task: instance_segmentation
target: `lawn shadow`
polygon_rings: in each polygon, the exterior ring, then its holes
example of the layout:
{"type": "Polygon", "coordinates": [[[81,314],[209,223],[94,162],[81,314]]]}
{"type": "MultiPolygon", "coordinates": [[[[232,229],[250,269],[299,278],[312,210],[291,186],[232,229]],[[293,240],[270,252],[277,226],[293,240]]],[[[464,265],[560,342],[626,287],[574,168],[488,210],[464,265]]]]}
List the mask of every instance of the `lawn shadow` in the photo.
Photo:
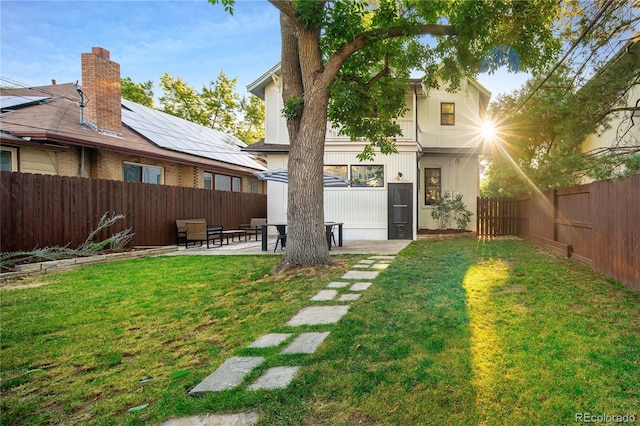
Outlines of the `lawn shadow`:
{"type": "Polygon", "coordinates": [[[466,271],[473,266],[474,258],[470,250],[431,250],[432,243],[414,242],[401,252],[389,267],[376,278],[373,286],[355,303],[346,317],[341,320],[322,351],[318,353],[314,364],[309,366],[311,374],[323,377],[310,392],[308,403],[313,404],[312,423],[341,424],[476,424],[478,417],[475,407],[476,393],[473,384],[471,336],[465,291],[462,284],[466,271]]]}

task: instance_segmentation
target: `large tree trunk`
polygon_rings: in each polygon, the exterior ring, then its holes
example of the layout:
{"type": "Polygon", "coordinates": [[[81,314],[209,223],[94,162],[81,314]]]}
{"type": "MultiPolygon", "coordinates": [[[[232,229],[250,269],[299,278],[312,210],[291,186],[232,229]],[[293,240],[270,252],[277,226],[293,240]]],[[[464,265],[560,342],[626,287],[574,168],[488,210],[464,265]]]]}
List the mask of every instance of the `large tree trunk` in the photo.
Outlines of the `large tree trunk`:
{"type": "Polygon", "coordinates": [[[305,265],[306,266],[327,264],[331,262],[328,249],[324,224],[323,170],[324,150],[327,120],[328,92],[322,88],[305,94],[305,108],[299,131],[295,139],[291,140],[288,168],[288,205],[287,220],[288,224],[287,247],[280,267],[305,265]]]}
{"type": "Polygon", "coordinates": [[[281,12],[282,52],[282,62],[281,66],[284,85],[282,94],[285,104],[289,99],[305,97],[301,115],[287,118],[290,145],[288,173],[287,249],[280,265],[281,271],[293,266],[311,266],[327,264],[331,262],[327,245],[324,224],[323,171],[324,152],[329,96],[327,88],[328,83],[322,79],[323,67],[319,45],[319,30],[312,28],[303,29],[300,25],[296,25],[287,15],[281,12]]]}

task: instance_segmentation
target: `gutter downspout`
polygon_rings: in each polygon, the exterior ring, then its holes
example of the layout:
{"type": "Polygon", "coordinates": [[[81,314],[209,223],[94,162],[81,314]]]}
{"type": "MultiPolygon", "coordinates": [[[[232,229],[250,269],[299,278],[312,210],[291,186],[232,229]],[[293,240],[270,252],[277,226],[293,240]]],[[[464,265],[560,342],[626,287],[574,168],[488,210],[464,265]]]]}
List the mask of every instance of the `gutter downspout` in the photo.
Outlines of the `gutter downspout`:
{"type": "MultiPolygon", "coordinates": [[[[417,160],[416,169],[417,170],[416,177],[416,192],[415,215],[414,239],[417,240],[418,230],[420,222],[419,211],[420,213],[420,207],[419,203],[420,199],[420,160],[422,153],[420,153],[416,156],[417,160]]],[[[414,114],[415,136],[416,145],[420,146],[420,150],[423,150],[418,140],[418,132],[419,128],[418,123],[418,116],[417,85],[414,85],[414,114]]]]}
{"type": "Polygon", "coordinates": [[[82,177],[86,177],[85,174],[85,148],[83,145],[81,148],[80,168],[80,176],[82,177]]]}

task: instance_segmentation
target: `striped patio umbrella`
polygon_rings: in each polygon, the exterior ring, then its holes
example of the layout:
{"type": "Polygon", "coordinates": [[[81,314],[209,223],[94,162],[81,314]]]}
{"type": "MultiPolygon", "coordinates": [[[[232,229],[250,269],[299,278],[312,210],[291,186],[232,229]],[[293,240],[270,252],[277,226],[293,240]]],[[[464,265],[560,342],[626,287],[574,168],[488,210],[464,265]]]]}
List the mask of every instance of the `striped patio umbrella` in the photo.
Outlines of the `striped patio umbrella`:
{"type": "MultiPolygon", "coordinates": [[[[270,170],[253,173],[261,180],[274,181],[276,182],[288,183],[288,173],[286,169],[278,169],[274,170],[270,170]]],[[[323,172],[323,183],[324,187],[346,187],[349,185],[349,181],[343,178],[327,172],[323,172]]]]}

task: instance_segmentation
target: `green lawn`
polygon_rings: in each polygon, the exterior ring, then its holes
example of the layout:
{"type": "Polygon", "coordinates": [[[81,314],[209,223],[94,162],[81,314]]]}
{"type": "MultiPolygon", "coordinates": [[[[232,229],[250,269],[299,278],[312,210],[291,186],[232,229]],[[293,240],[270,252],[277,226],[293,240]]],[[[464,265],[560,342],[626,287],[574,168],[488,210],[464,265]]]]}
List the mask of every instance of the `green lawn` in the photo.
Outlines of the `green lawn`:
{"type": "Polygon", "coordinates": [[[415,242],[406,248],[337,325],[293,328],[284,325],[300,308],[310,305],[309,298],[365,256],[337,256],[338,265],[319,272],[305,270],[279,277],[268,275],[280,256],[171,256],[89,266],[78,270],[36,278],[51,284],[22,290],[0,290],[1,424],[156,424],[168,418],[201,413],[253,410],[262,411],[261,424],[466,424],[572,424],[577,414],[640,416],[640,295],[571,261],[557,258],[523,241],[478,242],[469,238],[452,241],[415,242]],[[267,361],[246,379],[251,382],[271,365],[302,365],[297,378],[286,390],[246,391],[243,387],[198,398],[188,397],[186,393],[231,356],[262,355],[267,361]],[[313,355],[278,355],[279,349],[251,350],[245,347],[258,337],[269,332],[314,331],[332,331],[329,337],[313,355]]]}

